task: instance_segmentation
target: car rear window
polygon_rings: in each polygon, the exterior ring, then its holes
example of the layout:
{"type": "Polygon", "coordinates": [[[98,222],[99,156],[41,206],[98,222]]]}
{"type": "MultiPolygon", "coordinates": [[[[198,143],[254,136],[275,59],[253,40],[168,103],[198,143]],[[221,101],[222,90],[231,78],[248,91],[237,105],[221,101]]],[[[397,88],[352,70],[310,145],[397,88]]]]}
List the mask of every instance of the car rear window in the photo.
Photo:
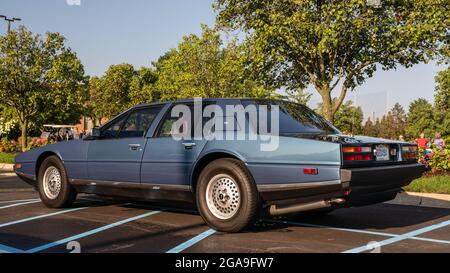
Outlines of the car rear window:
{"type": "MultiPolygon", "coordinates": [[[[242,101],[243,106],[254,105],[256,106],[263,105],[267,106],[268,112],[267,121],[268,119],[268,128],[271,132],[271,123],[270,125],[271,115],[270,113],[272,105],[278,105],[280,110],[279,119],[279,131],[281,135],[300,134],[336,134],[341,133],[336,128],[323,118],[307,107],[303,105],[286,101],[263,99],[248,99],[242,101]]],[[[258,115],[259,113],[259,109],[257,109],[258,115]]]]}

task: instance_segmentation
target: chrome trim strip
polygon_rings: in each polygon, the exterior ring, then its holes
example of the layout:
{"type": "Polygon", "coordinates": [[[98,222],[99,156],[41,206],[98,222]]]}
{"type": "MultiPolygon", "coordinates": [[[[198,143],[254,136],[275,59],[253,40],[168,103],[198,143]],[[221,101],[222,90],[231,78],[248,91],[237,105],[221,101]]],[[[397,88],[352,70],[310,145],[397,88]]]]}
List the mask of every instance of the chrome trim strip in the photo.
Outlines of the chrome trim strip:
{"type": "Polygon", "coordinates": [[[340,185],[342,181],[338,180],[333,180],[329,181],[311,182],[300,183],[280,184],[276,184],[258,185],[257,187],[260,192],[276,191],[295,190],[299,190],[315,188],[333,185],[340,185]]]}
{"type": "Polygon", "coordinates": [[[107,181],[91,180],[73,179],[69,179],[71,184],[77,186],[109,187],[116,188],[132,189],[153,190],[162,190],[185,191],[191,191],[191,187],[186,185],[179,185],[157,184],[137,183],[131,182],[127,182],[107,181]]]}

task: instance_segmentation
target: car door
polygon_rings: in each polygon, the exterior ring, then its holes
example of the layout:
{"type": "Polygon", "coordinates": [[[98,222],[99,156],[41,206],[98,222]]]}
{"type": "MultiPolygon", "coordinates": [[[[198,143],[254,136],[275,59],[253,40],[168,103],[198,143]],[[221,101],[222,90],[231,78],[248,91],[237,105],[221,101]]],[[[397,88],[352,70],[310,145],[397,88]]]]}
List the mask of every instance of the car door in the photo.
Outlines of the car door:
{"type": "MultiPolygon", "coordinates": [[[[176,117],[171,117],[171,110],[176,104],[169,109],[160,123],[153,137],[148,139],[146,149],[143,157],[141,169],[141,183],[146,184],[187,186],[191,185],[189,179],[193,164],[194,164],[206,143],[206,139],[194,140],[177,140],[174,136],[174,132],[172,132],[172,125],[180,118],[176,117]]],[[[187,125],[191,128],[186,127],[187,130],[194,131],[194,124],[202,123],[203,119],[201,115],[194,117],[193,105],[187,105],[192,111],[191,121],[187,125]]]]}
{"type": "Polygon", "coordinates": [[[94,140],[90,143],[88,153],[88,174],[90,180],[108,181],[125,182],[140,183],[140,166],[144,149],[145,149],[146,140],[145,136],[148,129],[161,109],[161,107],[147,107],[135,109],[118,117],[101,129],[100,139],[94,140]]]}

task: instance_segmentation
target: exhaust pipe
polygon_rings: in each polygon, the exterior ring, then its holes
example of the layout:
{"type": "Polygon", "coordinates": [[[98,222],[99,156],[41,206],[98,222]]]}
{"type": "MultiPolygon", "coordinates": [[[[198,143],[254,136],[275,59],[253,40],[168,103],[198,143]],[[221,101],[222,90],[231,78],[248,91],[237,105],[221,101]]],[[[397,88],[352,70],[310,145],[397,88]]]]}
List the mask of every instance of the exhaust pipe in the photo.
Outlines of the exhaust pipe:
{"type": "Polygon", "coordinates": [[[330,207],[334,204],[341,204],[345,202],[347,200],[340,198],[337,198],[329,200],[324,200],[316,202],[307,203],[284,207],[277,207],[277,205],[271,205],[269,208],[269,214],[272,216],[294,213],[298,212],[314,210],[326,208],[330,207]]]}

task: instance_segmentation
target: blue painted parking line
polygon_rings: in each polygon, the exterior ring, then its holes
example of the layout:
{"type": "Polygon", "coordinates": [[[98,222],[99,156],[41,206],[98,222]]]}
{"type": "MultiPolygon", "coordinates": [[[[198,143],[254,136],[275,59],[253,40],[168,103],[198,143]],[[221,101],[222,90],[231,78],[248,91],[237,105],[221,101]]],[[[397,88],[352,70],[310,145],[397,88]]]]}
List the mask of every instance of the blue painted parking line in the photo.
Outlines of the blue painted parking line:
{"type": "Polygon", "coordinates": [[[31,201],[19,203],[8,205],[0,207],[0,210],[9,208],[14,207],[30,204],[41,202],[42,201],[38,200],[36,201],[31,201]]]}
{"type": "Polygon", "coordinates": [[[41,199],[23,199],[21,200],[12,200],[4,201],[0,201],[0,204],[18,203],[22,202],[33,201],[37,201],[41,199]]]}
{"type": "Polygon", "coordinates": [[[31,221],[45,218],[53,216],[67,213],[80,210],[90,208],[88,207],[80,207],[82,208],[77,208],[64,210],[52,213],[36,216],[22,219],[0,224],[0,228],[1,228],[17,224],[31,221]]]}
{"type": "Polygon", "coordinates": [[[208,230],[200,234],[181,244],[167,251],[166,253],[179,253],[194,245],[213,234],[217,232],[216,231],[212,229],[208,229],[208,230]]]}
{"type": "Polygon", "coordinates": [[[26,251],[24,252],[29,253],[35,253],[63,244],[76,240],[95,234],[115,227],[134,221],[162,212],[160,211],[154,211],[146,213],[140,215],[123,220],[110,224],[104,226],[96,229],[92,230],[76,235],[65,238],[54,242],[37,247],[26,251]]]}
{"type": "Polygon", "coordinates": [[[0,253],[25,253],[24,251],[19,249],[4,245],[0,244],[0,253]]]}
{"type": "MultiPolygon", "coordinates": [[[[416,230],[400,235],[375,243],[377,247],[380,247],[398,242],[406,239],[410,239],[418,235],[432,231],[446,226],[450,225],[450,220],[446,221],[445,221],[438,224],[432,225],[416,230]]],[[[358,253],[366,251],[373,249],[373,247],[366,245],[367,246],[363,246],[351,249],[343,252],[344,253],[358,253]]]]}
{"type": "MultiPolygon", "coordinates": [[[[288,221],[278,220],[273,220],[269,219],[264,221],[274,223],[280,223],[299,226],[308,227],[321,228],[325,229],[341,231],[359,233],[389,237],[393,237],[400,236],[397,234],[379,232],[364,230],[345,228],[341,228],[323,225],[312,224],[299,222],[288,221]]],[[[450,241],[426,238],[418,237],[411,237],[407,239],[433,242],[437,243],[450,244],[450,241]]]]}

